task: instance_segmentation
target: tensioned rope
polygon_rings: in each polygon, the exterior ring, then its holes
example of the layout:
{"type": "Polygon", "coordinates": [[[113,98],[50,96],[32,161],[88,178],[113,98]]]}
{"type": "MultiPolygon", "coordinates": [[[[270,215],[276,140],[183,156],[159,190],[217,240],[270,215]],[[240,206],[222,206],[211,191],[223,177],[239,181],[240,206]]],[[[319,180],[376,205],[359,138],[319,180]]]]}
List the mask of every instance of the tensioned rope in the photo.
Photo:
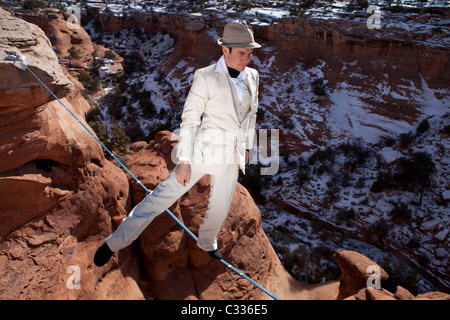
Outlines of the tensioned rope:
{"type": "MultiPolygon", "coordinates": [[[[98,139],[94,133],[90,131],[88,127],[80,121],[76,115],[66,106],[61,101],[28,67],[25,62],[22,55],[17,54],[16,52],[7,51],[5,52],[16,59],[12,61],[18,61],[40,82],[53,97],[57,100],[86,131],[107,151],[128,174],[145,190],[147,194],[152,193],[152,191],[147,188],[120,160],[98,139]]],[[[239,270],[223,259],[219,259],[223,264],[251,283],[275,300],[282,300],[274,294],[239,270]]],[[[198,238],[168,209],[164,211],[169,214],[172,219],[189,234],[192,239],[197,242],[198,238]]]]}

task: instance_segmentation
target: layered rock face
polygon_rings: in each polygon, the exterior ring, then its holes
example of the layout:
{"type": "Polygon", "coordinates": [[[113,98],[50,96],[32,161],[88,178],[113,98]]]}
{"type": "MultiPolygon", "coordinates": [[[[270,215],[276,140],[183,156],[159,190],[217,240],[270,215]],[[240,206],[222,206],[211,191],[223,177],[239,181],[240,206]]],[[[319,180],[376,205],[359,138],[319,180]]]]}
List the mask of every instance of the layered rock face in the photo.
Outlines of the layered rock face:
{"type": "MultiPolygon", "coordinates": [[[[92,268],[92,257],[99,243],[112,231],[111,216],[126,212],[128,196],[128,182],[124,173],[104,157],[100,146],[60,104],[45,89],[32,75],[18,64],[5,61],[5,50],[18,52],[26,56],[29,67],[85,125],[84,116],[89,106],[63,72],[44,32],[35,25],[19,19],[0,9],[0,27],[2,31],[0,42],[0,71],[1,75],[0,94],[0,195],[2,206],[0,217],[0,299],[57,299],[80,298],[112,298],[117,297],[138,299],[144,296],[134,281],[126,277],[139,271],[135,266],[126,267],[121,263],[110,268],[111,273],[104,277],[104,270],[92,268]],[[81,282],[81,289],[76,289],[69,280],[72,272],[78,272],[81,282]],[[121,286],[120,292],[115,291],[114,286],[121,286]]],[[[126,258],[134,255],[129,252],[124,252],[126,258]]]]}
{"type": "MultiPolygon", "coordinates": [[[[95,57],[104,57],[105,53],[107,49],[92,42],[88,33],[78,24],[68,24],[68,15],[57,9],[48,8],[37,11],[23,10],[25,11],[16,11],[15,14],[26,21],[39,26],[45,33],[51,42],[51,47],[57,57],[63,71],[66,76],[75,86],[81,90],[85,89],[77,78],[81,71],[89,71],[90,66],[93,62],[95,57]]],[[[116,63],[114,67],[121,68],[121,63],[123,60],[120,56],[116,55],[116,63]]]]}
{"type": "MultiPolygon", "coordinates": [[[[329,62],[335,58],[340,58],[352,62],[358,59],[358,66],[363,69],[371,67],[364,65],[363,60],[391,62],[386,70],[394,66],[401,69],[404,77],[408,77],[418,72],[424,76],[439,79],[439,85],[445,84],[448,80],[448,48],[433,41],[426,42],[435,35],[422,31],[414,32],[407,27],[402,30],[402,23],[395,24],[380,30],[370,30],[360,20],[361,16],[355,15],[340,19],[312,19],[308,17],[295,16],[282,18],[269,25],[252,25],[256,37],[268,47],[274,46],[269,52],[271,56],[276,56],[276,62],[278,69],[289,68],[300,57],[304,60],[314,63],[321,59],[329,62]]],[[[125,29],[143,28],[148,33],[166,32],[176,36],[179,40],[185,55],[194,58],[209,57],[210,53],[199,49],[205,44],[199,40],[204,32],[211,31],[211,26],[218,32],[217,39],[221,33],[227,21],[225,17],[212,11],[205,12],[201,15],[190,15],[132,11],[124,11],[119,15],[114,12],[106,10],[100,12],[99,8],[89,7],[87,11],[87,20],[98,19],[102,29],[106,31],[119,31],[125,29]]],[[[419,15],[415,12],[411,12],[409,20],[414,20],[419,23],[431,18],[429,14],[419,15]]],[[[448,9],[441,8],[436,12],[441,16],[448,17],[449,13],[448,9]]],[[[264,52],[258,52],[258,56],[264,57],[264,52]]],[[[326,78],[330,79],[331,72],[326,78]]]]}
{"type": "MultiPolygon", "coordinates": [[[[51,47],[50,42],[43,31],[33,25],[27,23],[8,14],[3,9],[0,18],[0,22],[2,26],[2,34],[0,37],[0,48],[2,56],[2,61],[6,54],[4,51],[10,49],[15,49],[19,50],[26,55],[28,64],[31,70],[40,78],[49,85],[50,89],[60,96],[69,93],[73,86],[64,75],[58,64],[58,60],[51,47]],[[44,64],[38,65],[44,61],[44,64]]],[[[2,108],[1,114],[5,114],[12,110],[16,111],[41,105],[48,101],[51,96],[45,88],[37,82],[35,78],[28,72],[18,72],[20,65],[17,61],[15,64],[2,62],[0,72],[11,76],[1,78],[0,83],[0,104],[2,108]]]]}
{"type": "MultiPolygon", "coordinates": [[[[283,106],[299,104],[291,95],[282,93],[304,86],[303,91],[308,91],[305,84],[286,80],[293,74],[308,74],[311,67],[321,69],[315,77],[324,79],[324,90],[337,93],[351,87],[356,93],[358,99],[374,116],[395,120],[402,120],[412,124],[420,118],[423,105],[414,98],[430,89],[446,91],[449,79],[449,48],[438,39],[446,34],[424,20],[436,21],[438,15],[443,25],[449,9],[441,8],[432,14],[409,12],[398,18],[383,18],[383,29],[369,30],[365,22],[366,16],[357,13],[339,18],[324,19],[307,16],[297,16],[278,18],[270,24],[252,24],[256,38],[263,44],[263,49],[256,51],[254,62],[261,75],[260,95],[270,97],[265,106],[278,118],[294,112],[283,106]],[[273,90],[280,92],[274,97],[273,90]]],[[[213,10],[205,10],[202,14],[186,15],[129,10],[120,13],[88,7],[86,20],[97,20],[104,31],[118,31],[124,29],[142,28],[149,33],[167,32],[177,38],[176,48],[158,69],[166,74],[169,82],[184,78],[186,69],[179,67],[180,61],[189,61],[189,67],[196,68],[203,67],[219,58],[221,53],[216,43],[228,19],[239,18],[240,14],[232,13],[228,16],[213,10]]],[[[325,145],[334,134],[332,128],[334,124],[318,120],[302,110],[308,102],[319,105],[320,117],[326,118],[335,101],[329,95],[325,94],[310,101],[301,101],[301,106],[295,112],[300,116],[299,123],[302,128],[308,128],[306,134],[307,143],[285,129],[280,136],[281,142],[287,150],[297,153],[312,151],[318,146],[325,145]]],[[[390,135],[388,127],[359,118],[352,126],[360,126],[368,132],[374,127],[390,135]]],[[[442,96],[437,96],[437,100],[442,100],[442,96]]],[[[179,86],[173,89],[179,91],[179,86]]]]}

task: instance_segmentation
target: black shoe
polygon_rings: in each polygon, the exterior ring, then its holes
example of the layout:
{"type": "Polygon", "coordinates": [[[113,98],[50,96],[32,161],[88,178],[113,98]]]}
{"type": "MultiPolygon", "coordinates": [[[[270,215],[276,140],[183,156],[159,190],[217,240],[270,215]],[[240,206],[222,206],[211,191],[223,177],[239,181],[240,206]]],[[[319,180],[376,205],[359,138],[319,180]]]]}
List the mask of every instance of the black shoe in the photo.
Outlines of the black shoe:
{"type": "Polygon", "coordinates": [[[215,259],[220,260],[222,259],[222,255],[220,251],[217,249],[213,251],[208,251],[208,255],[209,254],[211,258],[215,259]]]}
{"type": "Polygon", "coordinates": [[[99,267],[103,266],[104,265],[108,262],[113,255],[114,253],[105,242],[99,247],[95,254],[94,259],[94,264],[99,267]]]}

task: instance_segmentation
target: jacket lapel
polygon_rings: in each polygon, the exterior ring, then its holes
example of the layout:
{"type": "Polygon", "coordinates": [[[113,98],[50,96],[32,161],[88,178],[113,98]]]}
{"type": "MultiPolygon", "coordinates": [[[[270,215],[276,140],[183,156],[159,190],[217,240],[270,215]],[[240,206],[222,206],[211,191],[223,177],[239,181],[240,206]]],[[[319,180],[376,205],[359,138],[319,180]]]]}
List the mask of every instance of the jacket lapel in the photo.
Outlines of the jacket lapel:
{"type": "Polygon", "coordinates": [[[247,71],[247,78],[249,87],[249,91],[251,95],[251,110],[256,110],[254,109],[258,107],[257,106],[255,102],[256,101],[255,98],[257,98],[257,93],[256,80],[254,77],[252,72],[247,71]]]}
{"type": "MultiPolygon", "coordinates": [[[[215,66],[213,70],[215,71],[217,78],[219,87],[222,92],[224,96],[225,102],[227,106],[232,106],[235,111],[233,98],[229,81],[228,80],[227,71],[221,69],[225,67],[220,65],[220,60],[215,66]]],[[[248,117],[252,112],[255,112],[258,106],[257,103],[257,92],[258,90],[256,80],[253,73],[247,68],[246,69],[247,76],[245,81],[248,81],[248,87],[251,98],[250,109],[244,119],[248,117]]],[[[238,116],[234,111],[235,120],[239,123],[238,116]]],[[[223,56],[220,58],[223,59],[223,56]]]]}
{"type": "Polygon", "coordinates": [[[232,112],[237,123],[239,123],[238,116],[235,111],[233,98],[229,81],[228,82],[227,74],[223,72],[220,72],[216,71],[216,74],[218,82],[219,87],[224,97],[225,106],[229,107],[233,109],[233,112],[232,112]]]}

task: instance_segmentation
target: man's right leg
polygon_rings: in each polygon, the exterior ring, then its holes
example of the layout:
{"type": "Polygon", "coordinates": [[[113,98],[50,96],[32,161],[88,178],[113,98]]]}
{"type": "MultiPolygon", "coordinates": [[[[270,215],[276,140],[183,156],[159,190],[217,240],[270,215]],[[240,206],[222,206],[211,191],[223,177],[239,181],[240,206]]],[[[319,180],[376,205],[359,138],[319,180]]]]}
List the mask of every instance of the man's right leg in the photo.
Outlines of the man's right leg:
{"type": "Polygon", "coordinates": [[[94,263],[98,266],[104,265],[111,257],[115,252],[131,244],[144,230],[153,220],[157,216],[163,212],[179,199],[185,193],[205,174],[191,169],[191,174],[190,183],[185,186],[181,185],[176,179],[175,174],[175,170],[173,170],[166,180],[162,181],[155,189],[155,190],[144,199],[135,207],[131,211],[127,218],[125,218],[117,229],[98,250],[94,259],[94,263]]]}

